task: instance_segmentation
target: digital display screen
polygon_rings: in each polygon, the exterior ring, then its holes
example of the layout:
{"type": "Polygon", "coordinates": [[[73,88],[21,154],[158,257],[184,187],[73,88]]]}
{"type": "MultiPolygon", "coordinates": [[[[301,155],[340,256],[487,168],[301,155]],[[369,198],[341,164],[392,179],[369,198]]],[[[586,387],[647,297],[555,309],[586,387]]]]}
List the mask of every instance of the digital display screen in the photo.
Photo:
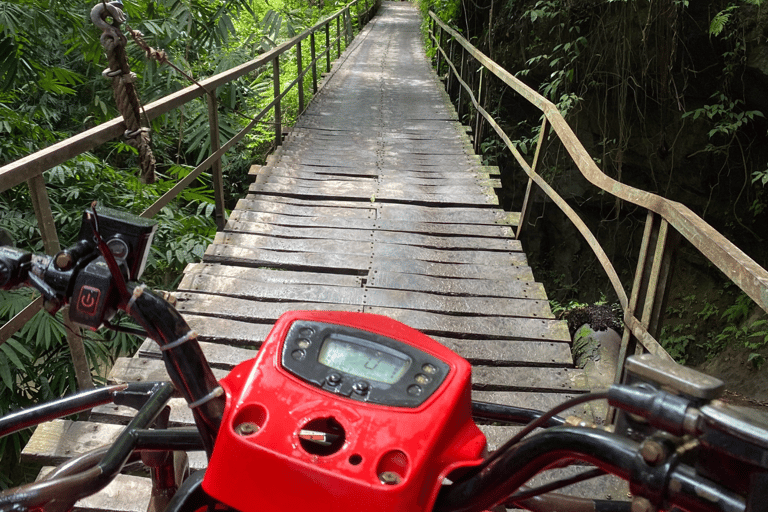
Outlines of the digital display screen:
{"type": "Polygon", "coordinates": [[[383,350],[355,342],[354,338],[340,335],[333,335],[326,338],[319,352],[318,360],[321,364],[348,374],[388,384],[394,384],[405,374],[411,364],[411,357],[391,349],[383,350]]]}

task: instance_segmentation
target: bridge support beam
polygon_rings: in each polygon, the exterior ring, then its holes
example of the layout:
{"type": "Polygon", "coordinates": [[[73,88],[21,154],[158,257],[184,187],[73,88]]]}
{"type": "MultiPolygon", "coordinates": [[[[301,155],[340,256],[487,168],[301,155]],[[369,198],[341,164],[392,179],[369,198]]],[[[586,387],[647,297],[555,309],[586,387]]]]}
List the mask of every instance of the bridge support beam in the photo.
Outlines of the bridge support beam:
{"type": "MultiPolygon", "coordinates": [[[[653,338],[658,339],[662,329],[662,314],[666,306],[669,290],[669,286],[674,267],[677,246],[679,245],[680,235],[675,229],[671,228],[666,220],[652,211],[648,211],[635,277],[628,307],[625,313],[625,321],[631,317],[639,318],[642,325],[653,338]]],[[[625,326],[619,357],[619,366],[616,373],[616,382],[620,382],[623,374],[623,364],[627,356],[642,351],[642,341],[632,334],[629,326],[625,326]]]]}

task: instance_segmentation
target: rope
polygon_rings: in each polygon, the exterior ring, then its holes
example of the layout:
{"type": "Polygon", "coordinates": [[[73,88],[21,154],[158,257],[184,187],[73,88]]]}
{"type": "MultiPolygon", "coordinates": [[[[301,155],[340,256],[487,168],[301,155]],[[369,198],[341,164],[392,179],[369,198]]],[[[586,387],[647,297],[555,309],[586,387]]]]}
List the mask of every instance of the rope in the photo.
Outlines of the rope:
{"type": "Polygon", "coordinates": [[[98,4],[91,10],[91,18],[95,25],[104,31],[100,39],[103,46],[106,50],[109,66],[103,73],[104,77],[111,78],[113,90],[118,108],[124,119],[127,129],[124,136],[127,143],[138,149],[141,170],[140,177],[143,183],[155,183],[155,160],[151,147],[151,141],[148,128],[141,127],[141,105],[134,84],[136,75],[130,71],[125,50],[127,39],[118,26],[125,21],[125,17],[121,10],[122,4],[116,0],[112,2],[98,4]],[[106,16],[112,16],[113,24],[108,24],[105,20],[106,16]]]}

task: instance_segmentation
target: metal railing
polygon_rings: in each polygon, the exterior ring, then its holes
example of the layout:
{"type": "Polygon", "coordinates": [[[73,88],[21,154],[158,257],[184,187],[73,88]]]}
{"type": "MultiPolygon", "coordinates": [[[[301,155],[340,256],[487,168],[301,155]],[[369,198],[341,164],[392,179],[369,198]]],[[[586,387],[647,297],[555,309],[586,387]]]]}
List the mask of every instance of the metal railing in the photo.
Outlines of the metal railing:
{"type": "MultiPolygon", "coordinates": [[[[571,129],[555,105],[516,78],[473,46],[430,11],[429,36],[436,51],[436,66],[439,74],[444,65],[448,67],[447,89],[458,88],[466,92],[474,110],[475,149],[479,150],[485,123],[491,127],[506,145],[528,178],[517,233],[518,237],[526,223],[533,184],[537,185],[565,214],[586,240],[606,273],[617,296],[623,311],[624,329],[616,376],[620,380],[626,357],[642,349],[665,358],[671,358],[657,340],[661,331],[661,318],[671,273],[674,253],[681,237],[687,240],[703,255],[764,310],[768,312],[768,272],[683,204],[623,184],[609,177],[600,170],[571,129]],[[545,143],[551,132],[558,138],[583,176],[595,186],[617,198],[647,210],[646,222],[631,293],[627,294],[612,263],[592,232],[572,208],[538,173],[545,151],[545,143]],[[487,92],[487,81],[483,84],[486,73],[491,73],[541,112],[541,127],[532,163],[528,163],[498,123],[483,106],[487,92]]],[[[458,107],[460,119],[467,108],[460,93],[458,107]]]]}
{"type": "MultiPolygon", "coordinates": [[[[336,13],[324,19],[302,33],[248,62],[183,89],[145,106],[143,112],[148,121],[203,96],[207,97],[211,139],[211,155],[140,215],[150,219],[205,171],[211,169],[215,201],[215,215],[218,228],[222,229],[226,223],[221,160],[223,154],[241,140],[270,112],[274,112],[275,144],[281,145],[283,133],[282,99],[294,88],[298,86],[299,113],[304,110],[305,102],[304,77],[311,72],[313,94],[318,91],[318,63],[330,72],[334,48],[337,57],[341,55],[343,38],[345,49],[354,35],[373,17],[382,0],[353,0],[336,13]],[[218,113],[216,94],[217,88],[268,65],[273,67],[273,82],[274,99],[249,122],[247,126],[221,146],[219,140],[218,113]],[[287,85],[280,84],[280,57],[295,48],[299,75],[287,85]],[[302,54],[302,43],[308,39],[310,48],[310,63],[304,68],[302,54]],[[335,23],[335,37],[331,40],[331,25],[335,23]]],[[[66,161],[123,135],[127,127],[122,117],[118,117],[0,168],[0,192],[25,183],[28,187],[46,253],[55,254],[61,249],[43,175],[44,172],[66,161]]],[[[79,388],[91,387],[90,373],[81,340],[71,326],[68,339],[73,355],[79,388]]],[[[41,296],[0,328],[0,345],[12,336],[44,306],[41,296]]]]}

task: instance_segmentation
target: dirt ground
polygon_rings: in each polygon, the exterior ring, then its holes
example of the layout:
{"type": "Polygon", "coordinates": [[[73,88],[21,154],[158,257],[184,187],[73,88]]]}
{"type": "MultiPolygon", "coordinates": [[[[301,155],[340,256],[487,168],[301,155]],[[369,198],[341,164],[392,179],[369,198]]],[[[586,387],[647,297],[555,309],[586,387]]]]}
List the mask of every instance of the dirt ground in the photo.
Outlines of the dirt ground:
{"type": "MultiPolygon", "coordinates": [[[[751,351],[747,349],[740,350],[729,348],[711,360],[700,365],[696,368],[703,372],[716,377],[724,381],[726,386],[725,401],[738,405],[762,407],[768,409],[768,363],[763,364],[761,368],[757,368],[747,359],[751,351]]],[[[758,351],[768,362],[768,349],[758,351]]]]}

